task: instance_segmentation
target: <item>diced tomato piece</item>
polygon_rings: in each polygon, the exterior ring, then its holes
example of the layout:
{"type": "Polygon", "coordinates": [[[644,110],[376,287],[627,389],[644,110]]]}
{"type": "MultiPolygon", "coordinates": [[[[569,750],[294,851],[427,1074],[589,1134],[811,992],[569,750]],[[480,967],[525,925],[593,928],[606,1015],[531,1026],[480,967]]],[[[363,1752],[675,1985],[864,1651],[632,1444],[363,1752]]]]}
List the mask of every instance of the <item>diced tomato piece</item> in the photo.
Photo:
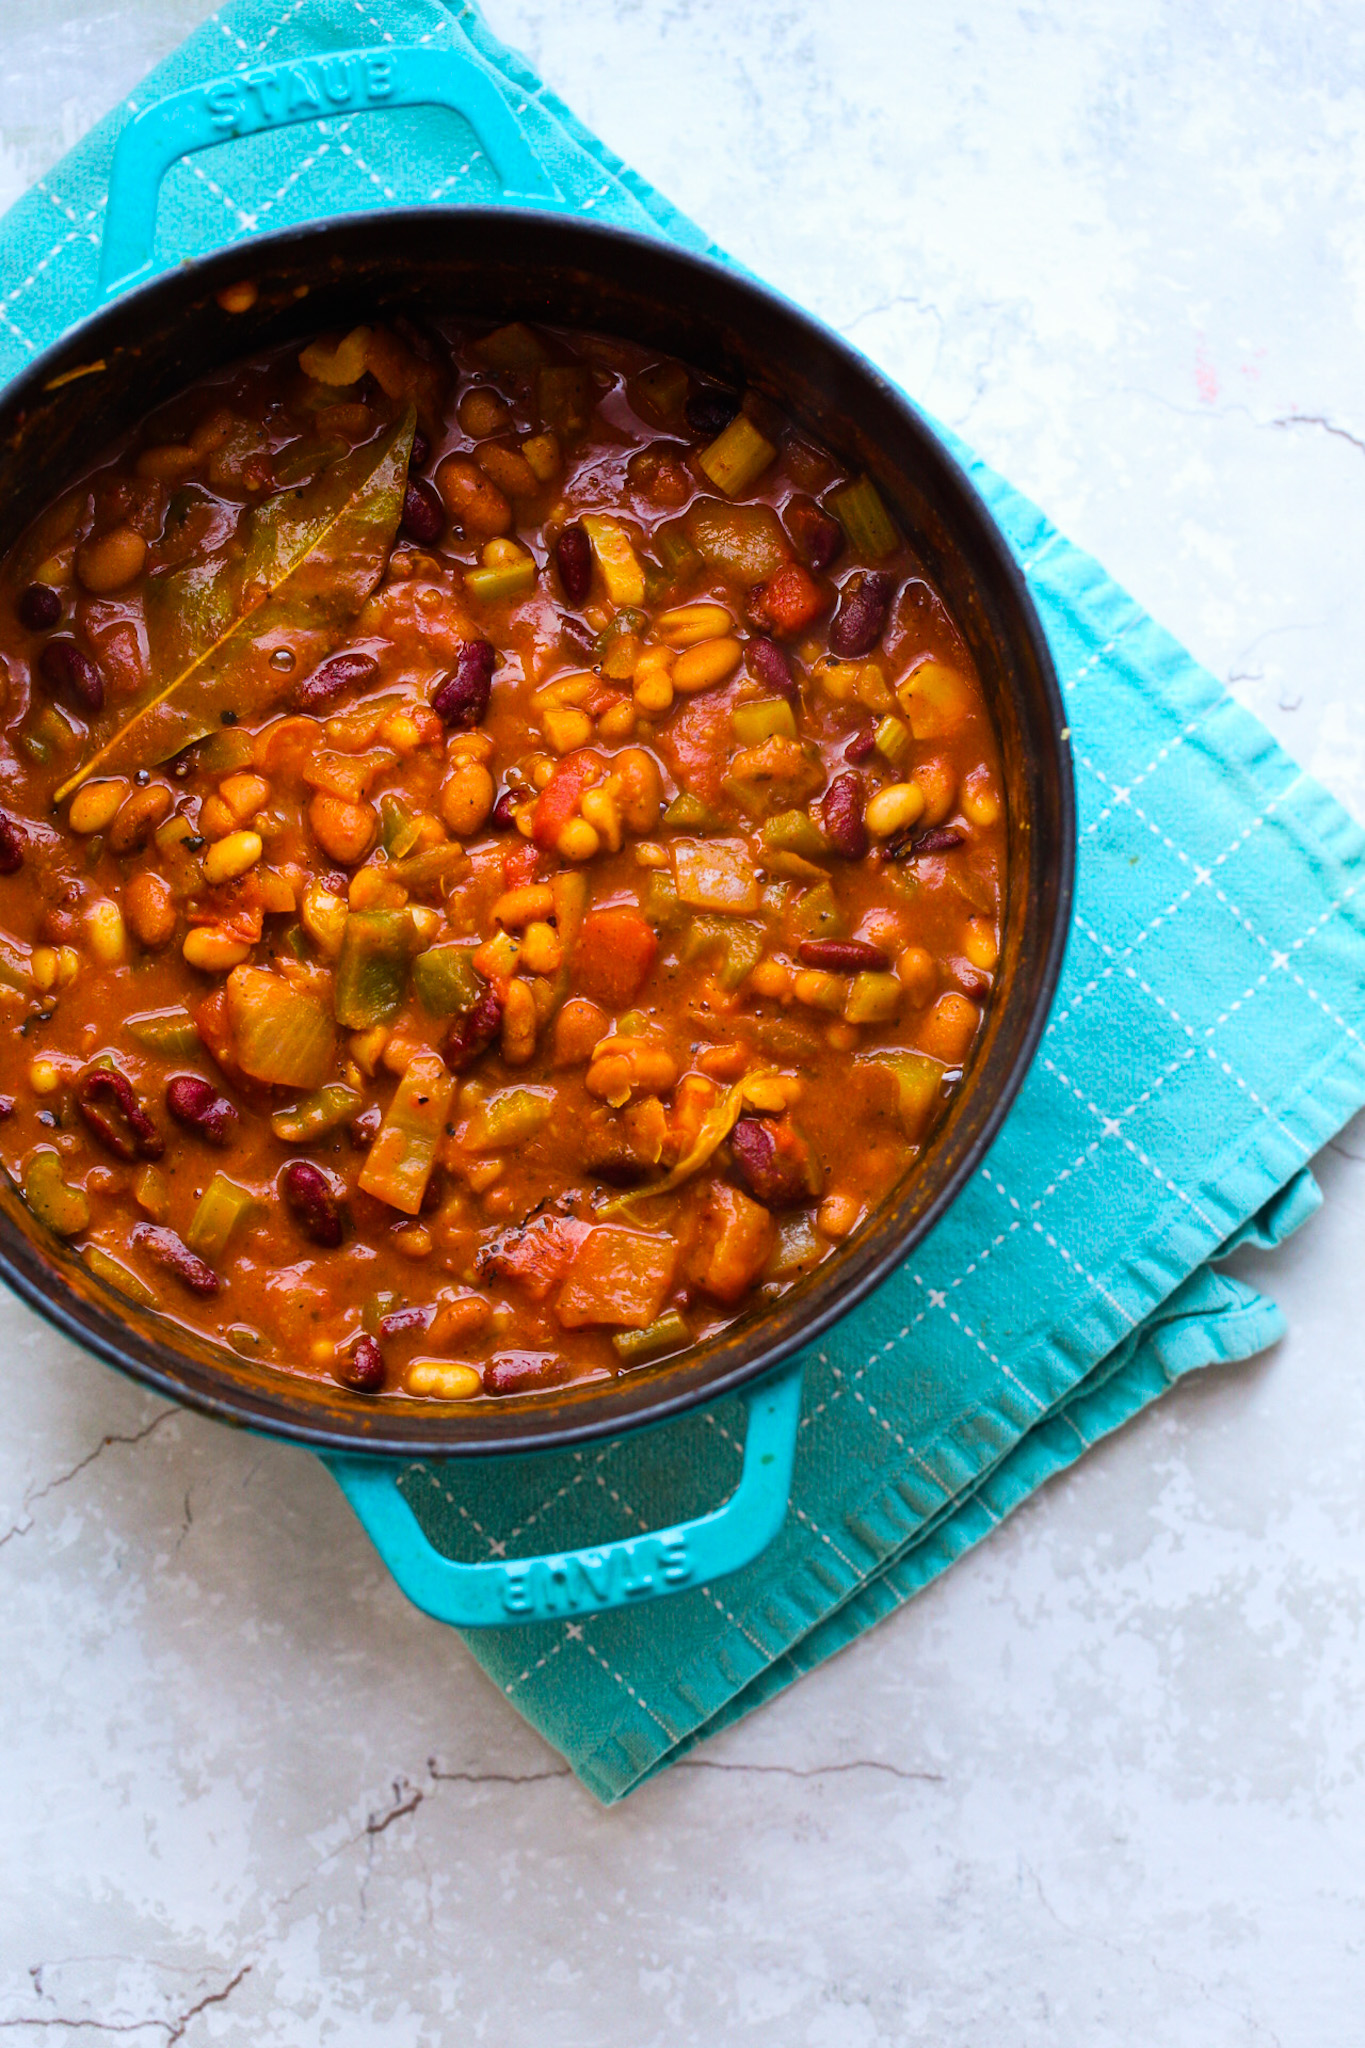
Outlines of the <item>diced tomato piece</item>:
{"type": "Polygon", "coordinates": [[[549,849],[554,847],[564,826],[576,815],[583,793],[602,764],[597,756],[584,750],[566,756],[557,763],[548,782],[538,797],[533,817],[532,838],[538,847],[549,849]]]}
{"type": "Polygon", "coordinates": [[[751,613],[757,622],[777,634],[789,636],[799,633],[812,623],[829,604],[829,595],[802,564],[791,564],[777,572],[754,592],[750,607],[751,613]]]}
{"type": "Polygon", "coordinates": [[[543,870],[544,864],[541,848],[530,842],[518,840],[517,844],[508,847],[502,857],[502,869],[504,885],[509,889],[527,885],[537,880],[543,870]]]}
{"type": "Polygon", "coordinates": [[[196,1031],[205,1048],[220,1067],[232,1074],[239,1072],[228,1015],[226,989],[221,986],[200,1003],[193,1013],[196,1031]]]}
{"type": "Polygon", "coordinates": [[[566,1329],[602,1324],[642,1329],[657,1318],[672,1281],[677,1249],[671,1239],[611,1225],[593,1226],[576,1254],[569,1276],[556,1301],[555,1314],[566,1329]]]}
{"type": "Polygon", "coordinates": [[[728,1184],[717,1182],[708,1190],[702,1211],[700,1232],[690,1260],[692,1275],[704,1291],[724,1303],[734,1303],[744,1295],[763,1268],[772,1249],[775,1228],[768,1210],[728,1184]]]}
{"type": "Polygon", "coordinates": [[[593,911],[584,919],[573,958],[573,978],[577,991],[609,1010],[618,1011],[633,1001],[649,975],[659,944],[654,930],[638,911],[624,904],[593,911]]]}
{"type": "Polygon", "coordinates": [[[545,1215],[536,1219],[524,1228],[508,1233],[484,1251],[479,1260],[480,1277],[510,1280],[523,1288],[533,1301],[542,1301],[569,1270],[579,1247],[593,1227],[582,1221],[545,1215]]]}
{"type": "Polygon", "coordinates": [[[716,689],[697,696],[672,715],[657,742],[681,786],[707,803],[716,804],[729,769],[731,692],[716,689]]]}

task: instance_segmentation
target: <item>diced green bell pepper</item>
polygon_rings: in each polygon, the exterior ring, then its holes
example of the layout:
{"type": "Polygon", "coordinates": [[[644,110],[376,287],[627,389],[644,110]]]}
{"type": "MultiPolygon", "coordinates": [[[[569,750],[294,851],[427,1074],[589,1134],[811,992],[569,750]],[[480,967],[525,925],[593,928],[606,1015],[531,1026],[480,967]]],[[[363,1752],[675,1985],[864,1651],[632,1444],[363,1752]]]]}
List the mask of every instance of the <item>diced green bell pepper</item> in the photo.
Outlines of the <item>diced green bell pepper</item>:
{"type": "Polygon", "coordinates": [[[845,1021],[855,1024],[872,1024],[889,1022],[899,1014],[903,993],[903,986],[893,973],[865,971],[855,974],[844,1005],[845,1021]]]}
{"type": "Polygon", "coordinates": [[[36,1151],[24,1169],[22,1185],[25,1201],[37,1220],[60,1237],[73,1237],[88,1227],[90,1216],[89,1202],[82,1189],[70,1186],[64,1180],[62,1156],[53,1149],[44,1147],[36,1151]]]}
{"type": "Polygon", "coordinates": [[[202,1043],[193,1019],[187,1010],[178,1006],[159,1011],[134,1015],[124,1020],[126,1029],[142,1046],[161,1055],[175,1057],[190,1057],[202,1050],[202,1043]]]}
{"type": "Polygon", "coordinates": [[[335,973],[334,1013],[339,1023],[349,1029],[366,1029],[387,1021],[400,1007],[406,994],[410,968],[417,941],[414,921],[407,909],[352,912],[347,917],[335,973]]]}
{"type": "Polygon", "coordinates": [[[582,433],[588,426],[592,407],[592,393],[589,371],[582,365],[547,365],[540,368],[537,375],[537,404],[543,423],[566,439],[582,433]]]}
{"type": "Polygon", "coordinates": [[[805,810],[791,808],[768,819],[762,827],[762,838],[767,848],[799,854],[810,861],[829,854],[828,843],[819,827],[805,810]]]}
{"type": "Polygon", "coordinates": [[[919,1141],[942,1097],[943,1068],[940,1063],[922,1054],[894,1048],[879,1049],[859,1057],[858,1064],[873,1063],[889,1070],[897,1085],[899,1117],[906,1136],[915,1142],[919,1141]]]}
{"type": "Polygon", "coordinates": [[[686,831],[714,831],[720,828],[722,821],[713,809],[701,799],[685,789],[674,797],[663,813],[662,823],[668,828],[686,831]]]}
{"type": "Polygon", "coordinates": [[[419,837],[419,827],[407,807],[395,793],[384,793],[380,800],[381,836],[385,851],[394,859],[401,859],[413,850],[419,837]]]}
{"type": "Polygon", "coordinates": [[[642,913],[649,922],[665,930],[675,928],[683,922],[686,914],[684,907],[681,903],[671,874],[661,870],[650,870],[641,902],[642,913]]]}
{"type": "Polygon", "coordinates": [[[683,959],[690,961],[718,952],[722,960],[715,977],[728,992],[737,989],[761,959],[764,951],[764,936],[762,928],[739,919],[713,915],[702,915],[693,918],[685,932],[681,948],[683,959]]]}
{"type": "Polygon", "coordinates": [[[465,1140],[470,1149],[476,1151],[505,1149],[522,1143],[542,1128],[552,1114],[554,1098],[551,1092],[515,1087],[500,1092],[487,1100],[475,1114],[465,1140]]]}
{"type": "Polygon", "coordinates": [[[794,946],[807,939],[837,937],[846,935],[846,922],[835,897],[831,882],[825,881],[806,890],[788,907],[783,916],[784,934],[789,944],[794,946]]]}
{"type": "Polygon", "coordinates": [[[221,1257],[233,1235],[261,1206],[255,1194],[219,1172],[215,1175],[199,1201],[184,1238],[191,1249],[211,1262],[221,1257]]]}
{"type": "Polygon", "coordinates": [[[466,1013],[474,1007],[483,987],[472,965],[473,947],[459,944],[442,944],[418,954],[412,965],[413,987],[428,1014],[443,1016],[466,1013]]]}
{"type": "Polygon", "coordinates": [[[529,595],[535,586],[537,566],[534,558],[528,554],[518,560],[464,571],[464,585],[470,596],[477,601],[487,603],[510,601],[529,595]]]}

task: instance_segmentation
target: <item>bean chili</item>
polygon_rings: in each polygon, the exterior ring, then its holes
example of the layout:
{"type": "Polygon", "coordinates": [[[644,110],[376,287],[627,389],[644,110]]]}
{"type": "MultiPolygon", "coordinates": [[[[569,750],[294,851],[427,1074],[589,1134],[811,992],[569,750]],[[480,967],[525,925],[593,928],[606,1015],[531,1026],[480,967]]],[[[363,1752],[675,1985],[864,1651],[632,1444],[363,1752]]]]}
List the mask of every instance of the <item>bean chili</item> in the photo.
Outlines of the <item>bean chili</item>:
{"type": "Polygon", "coordinates": [[[0,1128],[0,1156],[36,1215],[117,1291],[289,1373],[331,1377],[356,1394],[472,1400],[603,1376],[679,1352],[782,1292],[833,1252],[912,1167],[970,1057],[997,968],[1005,834],[998,747],[965,643],[874,486],[795,430],[771,405],[620,341],[518,325],[486,332],[402,325],[328,336],[237,365],[174,400],[39,516],[0,572],[0,1086],[14,1107],[0,1128]]]}

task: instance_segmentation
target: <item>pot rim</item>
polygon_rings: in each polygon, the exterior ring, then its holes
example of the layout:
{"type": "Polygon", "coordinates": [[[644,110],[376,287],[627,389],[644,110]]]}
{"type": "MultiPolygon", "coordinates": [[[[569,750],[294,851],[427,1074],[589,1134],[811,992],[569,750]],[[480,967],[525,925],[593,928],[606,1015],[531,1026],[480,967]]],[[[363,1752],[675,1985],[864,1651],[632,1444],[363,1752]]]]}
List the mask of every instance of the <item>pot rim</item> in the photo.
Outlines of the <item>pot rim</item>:
{"type": "MultiPolygon", "coordinates": [[[[204,1386],[130,1350],[128,1319],[100,1302],[90,1323],[77,1313],[50,1254],[40,1275],[15,1258],[0,1217],[0,1279],[65,1338],[165,1397],[216,1419],[321,1452],[408,1461],[530,1454],[565,1448],[651,1426],[719,1400],[771,1373],[817,1340],[891,1276],[958,1198],[996,1138],[1034,1060],[1056,994],[1071,924],[1076,854],[1075,793],[1066,714],[1051,649],[1021,570],[993,514],[962,463],[901,388],[822,320],[738,266],[671,242],[550,207],[433,205],[354,211],[314,220],[189,258],[100,304],[79,319],[0,390],[0,415],[20,409],[90,352],[90,341],[131,309],[189,281],[208,293],[326,242],[387,227],[540,229],[592,246],[630,246],[702,285],[709,281],[769,305],[804,329],[899,415],[904,430],[976,517],[975,546],[1014,606],[1039,677],[1053,750],[1058,837],[1051,922],[1039,950],[1031,1015],[1016,1031],[1013,1056],[968,1142],[924,1210],[870,1251],[879,1229],[875,1212],[848,1243],[850,1260],[827,1262],[842,1278],[800,1323],[709,1378],[685,1382],[686,1355],[609,1383],[612,1389],[652,1390],[634,1414],[609,1398],[606,1383],[568,1407],[557,1406],[572,1387],[516,1401],[516,1433],[461,1441],[413,1442],[407,1406],[390,1416],[387,1402],[357,1410],[355,1432],[327,1420],[276,1412],[252,1390],[204,1386]],[[410,1428],[401,1438],[385,1431],[401,1412],[410,1428]],[[545,1412],[542,1427],[526,1420],[536,1406],[545,1412]]],[[[153,1340],[173,1360],[193,1362],[174,1342],[174,1323],[153,1340]]],[[[762,1331],[762,1310],[738,1327],[751,1341],[762,1331]]],[[[969,1064],[960,1101],[969,1100],[973,1070],[969,1064]]],[[[442,1406],[430,1420],[449,1420],[451,1409],[442,1406]]]]}

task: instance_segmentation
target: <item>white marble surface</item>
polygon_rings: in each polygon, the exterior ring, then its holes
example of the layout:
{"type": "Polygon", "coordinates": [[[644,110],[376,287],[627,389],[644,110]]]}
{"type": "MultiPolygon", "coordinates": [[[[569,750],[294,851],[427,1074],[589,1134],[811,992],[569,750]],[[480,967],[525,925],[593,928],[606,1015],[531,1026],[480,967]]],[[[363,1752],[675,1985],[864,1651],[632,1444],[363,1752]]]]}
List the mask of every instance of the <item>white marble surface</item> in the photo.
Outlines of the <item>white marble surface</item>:
{"type": "MultiPolygon", "coordinates": [[[[1365,1649],[1361,1645],[1365,1374],[1358,1290],[1365,1211],[1365,1125],[1322,1157],[1327,1208],[1283,1254],[1237,1262],[1289,1311],[1290,1340],[1256,1364],[1184,1388],[1040,1498],[904,1614],[750,1722],[610,1813],[599,1812],[442,1631],[405,1606],[314,1461],[165,1409],[65,1348],[15,1305],[4,1308],[0,1461],[0,2034],[13,2043],[322,2044],[769,2048],[1354,2048],[1365,1994],[1365,1649]]],[[[488,15],[602,134],[741,256],[854,336],[1091,548],[1361,815],[1365,815],[1365,227],[1365,35],[1358,6],[1253,0],[1125,0],[830,8],[810,0],[489,0],[488,15]]],[[[185,0],[0,0],[0,200],[20,191],[208,10],[185,0]]]]}

